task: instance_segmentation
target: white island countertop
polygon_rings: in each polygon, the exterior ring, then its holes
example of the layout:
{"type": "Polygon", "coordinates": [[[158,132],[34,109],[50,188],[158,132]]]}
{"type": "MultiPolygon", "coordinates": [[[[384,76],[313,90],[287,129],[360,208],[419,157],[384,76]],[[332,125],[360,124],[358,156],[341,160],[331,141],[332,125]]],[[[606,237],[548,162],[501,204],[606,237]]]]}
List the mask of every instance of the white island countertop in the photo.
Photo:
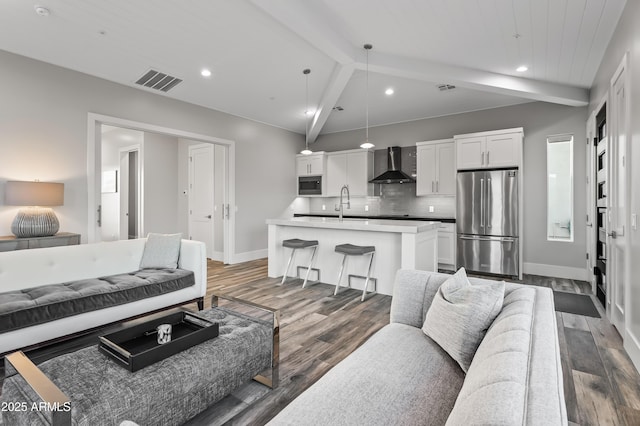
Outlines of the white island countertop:
{"type": "MultiPolygon", "coordinates": [[[[287,267],[291,249],[284,249],[281,242],[287,239],[318,240],[317,255],[313,259],[311,280],[318,280],[326,284],[336,284],[344,255],[335,252],[336,245],[350,244],[376,247],[373,261],[372,274],[377,292],[392,296],[395,275],[398,269],[417,269],[433,271],[437,270],[437,235],[439,222],[433,222],[402,220],[345,218],[342,222],[338,218],[310,217],[268,219],[268,277],[281,277],[287,267]]],[[[349,256],[341,285],[346,286],[351,281],[354,288],[363,289],[370,256],[349,256]]],[[[296,250],[288,275],[298,276],[298,269],[305,270],[312,260],[313,249],[296,250]]]]}
{"type": "Polygon", "coordinates": [[[362,219],[346,218],[341,221],[337,218],[313,217],[296,217],[292,218],[269,219],[265,222],[269,225],[278,225],[298,227],[351,230],[378,232],[409,233],[419,233],[435,229],[439,226],[439,222],[435,222],[377,219],[362,219]]]}

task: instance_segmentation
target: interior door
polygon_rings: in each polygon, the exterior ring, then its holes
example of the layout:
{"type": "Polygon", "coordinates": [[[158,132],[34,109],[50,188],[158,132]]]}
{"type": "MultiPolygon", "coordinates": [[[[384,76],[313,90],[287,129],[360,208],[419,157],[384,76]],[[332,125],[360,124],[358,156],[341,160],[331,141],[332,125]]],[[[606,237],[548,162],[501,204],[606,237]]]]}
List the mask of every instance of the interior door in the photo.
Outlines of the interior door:
{"type": "Polygon", "coordinates": [[[627,240],[628,240],[626,219],[627,215],[627,167],[626,163],[627,145],[627,113],[626,72],[625,67],[621,67],[612,81],[612,105],[610,118],[608,122],[612,123],[609,141],[610,163],[610,208],[608,236],[609,260],[611,299],[610,310],[610,320],[624,339],[625,333],[624,321],[625,317],[626,264],[627,240]]]}
{"type": "Polygon", "coordinates": [[[190,147],[189,152],[190,157],[189,166],[189,239],[200,241],[206,243],[207,258],[213,258],[214,242],[214,146],[210,144],[205,144],[190,147]]]}
{"type": "Polygon", "coordinates": [[[595,113],[593,113],[587,122],[586,159],[586,171],[587,175],[586,188],[586,204],[587,208],[586,219],[586,249],[587,253],[586,260],[586,265],[588,281],[591,285],[593,294],[596,294],[596,281],[594,271],[596,258],[595,221],[595,210],[596,204],[595,195],[596,191],[595,184],[596,179],[595,175],[596,169],[596,134],[595,113]]]}

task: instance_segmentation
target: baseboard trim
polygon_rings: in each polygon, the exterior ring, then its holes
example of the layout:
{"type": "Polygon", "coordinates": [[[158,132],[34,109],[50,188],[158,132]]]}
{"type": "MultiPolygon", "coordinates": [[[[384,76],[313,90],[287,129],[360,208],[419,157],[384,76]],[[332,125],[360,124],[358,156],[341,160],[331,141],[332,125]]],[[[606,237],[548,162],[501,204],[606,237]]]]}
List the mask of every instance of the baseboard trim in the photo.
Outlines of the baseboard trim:
{"type": "Polygon", "coordinates": [[[216,261],[222,262],[224,259],[224,253],[219,251],[214,251],[212,254],[211,260],[216,261]]]}
{"type": "Polygon", "coordinates": [[[523,265],[523,272],[528,274],[552,277],[585,281],[587,281],[587,272],[585,268],[578,268],[543,264],[529,263],[525,262],[523,265]]]}
{"type": "Polygon", "coordinates": [[[240,263],[250,261],[268,257],[268,249],[262,249],[258,250],[234,254],[230,262],[232,264],[240,263]]]}
{"type": "Polygon", "coordinates": [[[640,344],[638,340],[627,327],[625,331],[626,336],[623,340],[623,346],[630,358],[636,369],[636,370],[640,371],[640,344]]]}

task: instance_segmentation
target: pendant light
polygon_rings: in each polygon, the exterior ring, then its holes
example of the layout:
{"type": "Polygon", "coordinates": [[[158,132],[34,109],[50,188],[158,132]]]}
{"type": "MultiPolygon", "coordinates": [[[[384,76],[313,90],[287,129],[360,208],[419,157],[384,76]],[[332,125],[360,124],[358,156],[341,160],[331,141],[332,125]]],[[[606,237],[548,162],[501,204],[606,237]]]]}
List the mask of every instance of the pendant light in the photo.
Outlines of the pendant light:
{"type": "Polygon", "coordinates": [[[305,149],[301,151],[301,154],[306,155],[311,155],[313,152],[309,149],[308,142],[308,115],[309,117],[308,110],[309,112],[308,103],[308,76],[311,72],[310,69],[303,69],[303,73],[306,77],[306,103],[304,115],[305,115],[305,149]]]}
{"type": "Polygon", "coordinates": [[[375,145],[369,141],[369,105],[368,101],[369,95],[368,97],[369,87],[369,52],[372,48],[372,44],[365,44],[364,48],[366,51],[366,118],[365,137],[365,141],[359,146],[364,149],[369,149],[374,147],[375,145]]]}

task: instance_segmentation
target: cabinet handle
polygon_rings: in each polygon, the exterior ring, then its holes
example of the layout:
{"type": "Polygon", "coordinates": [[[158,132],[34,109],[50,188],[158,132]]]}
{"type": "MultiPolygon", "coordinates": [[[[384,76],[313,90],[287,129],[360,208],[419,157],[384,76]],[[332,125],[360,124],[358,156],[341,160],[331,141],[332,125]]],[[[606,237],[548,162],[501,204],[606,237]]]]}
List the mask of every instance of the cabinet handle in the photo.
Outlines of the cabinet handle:
{"type": "Polygon", "coordinates": [[[434,193],[435,192],[434,187],[434,181],[432,181],[432,193],[434,193]]]}
{"type": "Polygon", "coordinates": [[[436,192],[440,193],[439,192],[439,181],[436,181],[436,192]]]}
{"type": "Polygon", "coordinates": [[[488,167],[490,160],[489,161],[490,156],[490,151],[487,151],[487,154],[486,156],[487,164],[486,164],[488,167]]]}
{"type": "Polygon", "coordinates": [[[484,152],[482,152],[481,155],[481,165],[484,165],[484,152]]]}

